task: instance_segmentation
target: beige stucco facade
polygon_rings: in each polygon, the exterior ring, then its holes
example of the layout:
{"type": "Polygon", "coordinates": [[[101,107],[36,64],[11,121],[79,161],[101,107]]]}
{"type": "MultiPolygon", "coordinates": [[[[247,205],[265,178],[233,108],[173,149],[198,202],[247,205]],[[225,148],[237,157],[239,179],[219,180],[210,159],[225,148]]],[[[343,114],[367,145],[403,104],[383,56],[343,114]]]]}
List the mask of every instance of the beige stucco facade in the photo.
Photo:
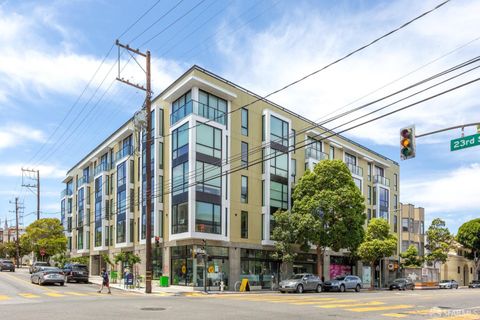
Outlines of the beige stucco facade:
{"type": "Polygon", "coordinates": [[[400,203],[398,236],[399,234],[399,249],[401,253],[405,252],[410,245],[414,245],[418,250],[419,256],[423,256],[425,252],[425,213],[424,208],[418,207],[417,208],[413,205],[400,203]]]}
{"type": "MultiPolygon", "coordinates": [[[[323,159],[335,158],[346,162],[356,183],[364,195],[367,218],[382,217],[389,220],[392,230],[396,232],[399,225],[399,164],[357,143],[339,135],[332,136],[313,122],[201,68],[194,66],[156,97],[151,105],[154,115],[153,172],[154,182],[153,238],[156,261],[155,272],[168,276],[173,284],[199,285],[202,279],[203,262],[192,258],[192,253],[206,241],[207,249],[213,260],[207,263],[209,284],[214,285],[220,277],[232,286],[234,282],[246,277],[264,287],[278,271],[277,263],[271,256],[273,242],[270,238],[272,214],[279,208],[290,209],[292,190],[305,171],[323,159]],[[302,146],[313,139],[317,142],[307,147],[302,146]]],[[[142,197],[142,148],[140,131],[131,119],[73,167],[64,180],[66,187],[62,194],[62,216],[72,256],[89,255],[92,274],[98,273],[103,264],[100,254],[112,255],[121,251],[137,252],[144,262],[144,249],[142,197]],[[79,201],[85,192],[85,202],[79,201]],[[79,220],[82,211],[84,219],[79,220]]],[[[346,264],[341,253],[327,252],[324,275],[327,279],[346,264]]],[[[313,251],[300,256],[293,264],[293,271],[315,271],[315,257],[313,251]]],[[[143,274],[144,265],[137,270],[143,274]]]]}
{"type": "Polygon", "coordinates": [[[474,281],[475,264],[473,260],[468,258],[469,250],[457,243],[455,243],[453,247],[448,254],[448,258],[446,262],[440,266],[440,276],[441,280],[453,280],[457,281],[460,286],[467,286],[473,279],[474,281]]]}

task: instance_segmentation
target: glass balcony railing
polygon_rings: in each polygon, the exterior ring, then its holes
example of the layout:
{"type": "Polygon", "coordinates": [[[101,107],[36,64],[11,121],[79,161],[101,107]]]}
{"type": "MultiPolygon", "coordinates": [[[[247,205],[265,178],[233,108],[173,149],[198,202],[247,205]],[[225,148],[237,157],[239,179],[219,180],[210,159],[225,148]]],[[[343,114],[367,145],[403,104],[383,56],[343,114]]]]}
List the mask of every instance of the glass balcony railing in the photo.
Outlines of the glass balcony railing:
{"type": "Polygon", "coordinates": [[[307,162],[309,158],[311,158],[318,161],[326,159],[329,159],[329,155],[317,149],[307,147],[306,149],[305,147],[305,159],[307,162]]]}
{"type": "Polygon", "coordinates": [[[134,149],[133,146],[126,146],[124,147],[115,153],[115,162],[118,162],[119,160],[124,158],[128,156],[133,154],[134,149]]]}
{"type": "Polygon", "coordinates": [[[79,187],[90,182],[90,177],[88,176],[83,176],[79,178],[78,183],[78,187],[79,187]]]}
{"type": "Polygon", "coordinates": [[[363,170],[362,168],[351,163],[347,163],[347,166],[352,174],[354,174],[358,176],[363,176],[363,170]]]}
{"type": "Polygon", "coordinates": [[[223,111],[202,103],[191,100],[173,112],[170,116],[170,122],[172,126],[177,122],[189,115],[193,113],[199,116],[203,117],[221,124],[225,125],[226,121],[226,112],[223,111]]]}
{"type": "Polygon", "coordinates": [[[94,168],[94,176],[95,176],[103,172],[110,170],[110,165],[109,167],[108,163],[102,163],[100,164],[94,168]]]}
{"type": "Polygon", "coordinates": [[[65,189],[61,191],[61,198],[64,198],[66,196],[71,196],[73,194],[72,190],[65,189]]]}
{"type": "Polygon", "coordinates": [[[387,178],[382,176],[376,175],[374,177],[374,183],[376,184],[380,184],[389,187],[390,185],[390,179],[387,178]]]}

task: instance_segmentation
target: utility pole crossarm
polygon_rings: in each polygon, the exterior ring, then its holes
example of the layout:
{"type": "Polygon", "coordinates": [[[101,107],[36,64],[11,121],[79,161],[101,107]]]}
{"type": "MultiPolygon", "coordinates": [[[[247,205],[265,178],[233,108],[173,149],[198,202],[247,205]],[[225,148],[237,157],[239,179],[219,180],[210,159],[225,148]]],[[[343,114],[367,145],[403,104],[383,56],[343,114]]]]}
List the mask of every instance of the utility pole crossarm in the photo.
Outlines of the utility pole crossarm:
{"type": "Polygon", "coordinates": [[[439,133],[451,130],[457,129],[474,126],[479,126],[480,124],[480,122],[475,122],[477,123],[472,123],[455,126],[438,130],[422,134],[418,135],[415,135],[416,138],[422,137],[439,133]]]}

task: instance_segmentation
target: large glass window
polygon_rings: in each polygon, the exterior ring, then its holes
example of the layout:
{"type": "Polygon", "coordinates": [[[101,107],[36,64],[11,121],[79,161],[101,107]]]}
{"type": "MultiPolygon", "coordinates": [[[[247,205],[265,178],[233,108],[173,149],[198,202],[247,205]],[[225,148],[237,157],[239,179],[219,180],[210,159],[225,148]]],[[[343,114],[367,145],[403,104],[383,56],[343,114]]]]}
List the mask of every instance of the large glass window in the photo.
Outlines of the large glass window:
{"type": "Polygon", "coordinates": [[[288,185],[280,183],[274,181],[270,181],[270,206],[276,208],[284,209],[288,209],[288,185]]]}
{"type": "Polygon", "coordinates": [[[280,151],[274,150],[272,148],[273,152],[272,154],[275,157],[270,160],[270,164],[271,174],[279,176],[286,178],[288,177],[288,157],[287,153],[284,153],[280,151]]]}
{"type": "Polygon", "coordinates": [[[188,151],[188,130],[189,132],[188,122],[187,122],[176,129],[172,132],[172,159],[175,159],[187,153],[188,151]]]}
{"type": "Polygon", "coordinates": [[[353,180],[355,184],[360,191],[361,193],[362,191],[362,180],[361,180],[357,178],[353,177],[353,180]]]}
{"type": "Polygon", "coordinates": [[[196,191],[218,195],[221,195],[221,167],[213,165],[199,161],[196,161],[196,191]]]}
{"type": "Polygon", "coordinates": [[[174,196],[188,191],[188,162],[184,162],[176,166],[172,169],[172,195],[174,196]]]}
{"type": "Polygon", "coordinates": [[[188,231],[188,203],[180,203],[182,204],[173,205],[172,208],[172,234],[182,233],[188,231]]]}
{"type": "Polygon", "coordinates": [[[244,211],[241,211],[241,238],[247,239],[248,237],[248,212],[244,211]]]}
{"type": "Polygon", "coordinates": [[[244,108],[242,108],[241,111],[241,131],[242,135],[247,136],[248,136],[248,109],[244,108]]]}
{"type": "Polygon", "coordinates": [[[220,206],[215,204],[196,201],[196,225],[195,230],[198,232],[210,233],[217,234],[221,234],[221,210],[220,206]]]}
{"type": "Polygon", "coordinates": [[[77,227],[83,227],[84,221],[85,210],[84,209],[84,200],[85,202],[84,195],[84,188],[80,188],[78,191],[77,196],[77,227]]]}
{"type": "Polygon", "coordinates": [[[226,123],[227,101],[204,91],[200,90],[199,93],[198,115],[209,119],[225,125],[226,123]]]}
{"type": "Polygon", "coordinates": [[[271,141],[282,145],[286,147],[288,147],[288,131],[289,133],[288,123],[274,116],[271,116],[270,123],[270,139],[271,141]]]}
{"type": "Polygon", "coordinates": [[[213,157],[221,159],[222,149],[222,131],[219,129],[205,124],[201,124],[197,122],[196,131],[196,151],[213,157]]]}
{"type": "Polygon", "coordinates": [[[402,231],[404,232],[408,232],[409,230],[409,219],[407,218],[402,218],[402,231]]]}
{"type": "Polygon", "coordinates": [[[379,187],[379,216],[381,218],[388,219],[389,199],[389,193],[388,189],[383,188],[379,187]]]}
{"type": "Polygon", "coordinates": [[[95,181],[95,223],[94,242],[96,247],[98,247],[102,245],[102,176],[99,176],[95,181]]]}
{"type": "Polygon", "coordinates": [[[126,203],[127,205],[126,196],[126,161],[117,166],[117,225],[116,232],[117,238],[116,243],[122,243],[126,241],[126,203]]]}
{"type": "Polygon", "coordinates": [[[242,167],[247,169],[248,165],[248,143],[242,141],[241,144],[241,165],[242,167]]]}
{"type": "Polygon", "coordinates": [[[182,119],[187,115],[192,113],[191,91],[189,91],[183,95],[172,103],[172,112],[170,117],[171,125],[172,125],[182,119]]]}
{"type": "Polygon", "coordinates": [[[248,177],[246,176],[241,176],[241,202],[244,203],[248,203],[248,177]]]}
{"type": "Polygon", "coordinates": [[[329,158],[330,160],[334,160],[335,158],[335,150],[334,146],[331,146],[330,144],[329,158]]]}
{"type": "Polygon", "coordinates": [[[357,158],[355,156],[348,153],[345,153],[345,161],[348,165],[349,164],[356,166],[357,164],[357,158]]]}

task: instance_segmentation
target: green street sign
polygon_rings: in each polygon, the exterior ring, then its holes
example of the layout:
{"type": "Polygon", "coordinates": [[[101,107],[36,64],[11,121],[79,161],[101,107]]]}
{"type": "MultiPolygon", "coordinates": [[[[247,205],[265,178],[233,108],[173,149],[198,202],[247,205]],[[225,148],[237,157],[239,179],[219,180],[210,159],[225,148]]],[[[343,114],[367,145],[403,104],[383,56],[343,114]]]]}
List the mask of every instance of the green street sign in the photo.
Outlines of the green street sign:
{"type": "Polygon", "coordinates": [[[451,151],[456,151],[458,150],[467,148],[480,145],[480,134],[476,134],[468,136],[461,138],[451,140],[451,151]]]}

